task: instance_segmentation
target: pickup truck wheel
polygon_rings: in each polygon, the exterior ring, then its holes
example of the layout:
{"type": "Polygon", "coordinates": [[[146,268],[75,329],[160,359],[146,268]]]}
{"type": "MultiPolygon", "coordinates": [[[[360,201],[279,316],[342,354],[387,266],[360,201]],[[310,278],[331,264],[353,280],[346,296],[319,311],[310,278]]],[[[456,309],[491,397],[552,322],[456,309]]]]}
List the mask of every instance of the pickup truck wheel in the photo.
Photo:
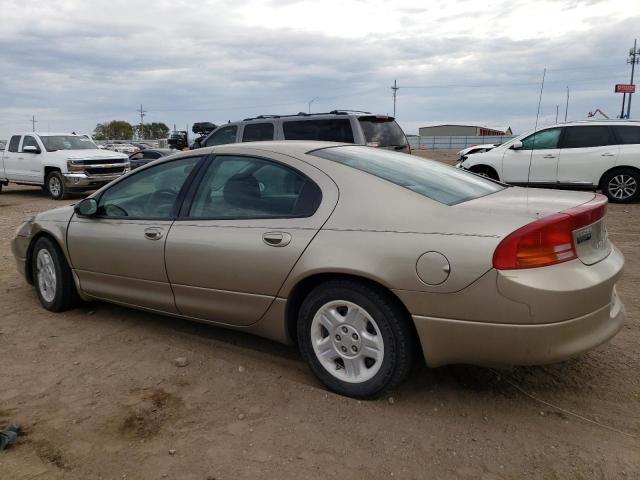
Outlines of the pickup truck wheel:
{"type": "Polygon", "coordinates": [[[55,171],[49,173],[46,178],[45,183],[45,188],[50,197],[55,200],[59,200],[63,199],[67,197],[67,192],[64,185],[64,180],[60,172],[55,171]]]}

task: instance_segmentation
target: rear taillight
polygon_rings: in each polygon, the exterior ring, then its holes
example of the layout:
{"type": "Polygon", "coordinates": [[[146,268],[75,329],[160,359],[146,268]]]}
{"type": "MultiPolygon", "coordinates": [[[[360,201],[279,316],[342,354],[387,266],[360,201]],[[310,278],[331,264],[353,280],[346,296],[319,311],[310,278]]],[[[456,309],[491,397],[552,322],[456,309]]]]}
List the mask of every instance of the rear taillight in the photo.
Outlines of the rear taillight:
{"type": "Polygon", "coordinates": [[[606,212],[607,198],[602,195],[597,195],[594,199],[582,205],[542,218],[524,226],[510,234],[502,240],[494,252],[493,265],[496,269],[512,269],[531,268],[551,265],[571,260],[577,258],[577,254],[573,234],[574,230],[590,225],[604,217],[606,212]]]}

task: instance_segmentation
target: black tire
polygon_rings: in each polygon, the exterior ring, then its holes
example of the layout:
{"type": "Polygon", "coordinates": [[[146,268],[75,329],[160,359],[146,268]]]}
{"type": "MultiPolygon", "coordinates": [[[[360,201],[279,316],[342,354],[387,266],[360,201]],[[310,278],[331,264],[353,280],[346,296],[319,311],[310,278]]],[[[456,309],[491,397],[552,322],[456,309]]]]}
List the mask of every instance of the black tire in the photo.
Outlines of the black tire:
{"type": "MultiPolygon", "coordinates": [[[[329,389],[339,394],[356,398],[375,398],[397,387],[407,376],[413,363],[416,340],[409,316],[389,294],[380,288],[362,282],[346,279],[338,279],[323,283],[310,292],[303,302],[299,311],[297,336],[302,356],[318,379],[329,389]],[[384,352],[376,373],[371,377],[363,381],[346,381],[336,377],[338,373],[331,373],[319,360],[312,343],[312,331],[319,326],[314,326],[314,318],[320,309],[325,308],[329,302],[349,302],[364,310],[375,323],[376,330],[372,324],[366,320],[367,330],[371,329],[382,337],[384,352]]],[[[336,327],[331,333],[325,328],[328,340],[333,346],[340,330],[336,327]]],[[[346,376],[347,368],[338,365],[345,360],[338,357],[334,362],[336,372],[342,368],[346,376]]],[[[372,368],[366,362],[371,358],[362,358],[366,369],[372,368]]],[[[342,355],[335,346],[332,356],[342,355]]],[[[351,342],[350,334],[345,334],[345,339],[351,342]]],[[[364,339],[363,342],[360,355],[364,352],[364,339]]],[[[345,324],[337,323],[341,328],[345,324]]],[[[364,368],[365,376],[369,374],[364,368]]]]}
{"type": "Polygon", "coordinates": [[[48,174],[45,180],[45,184],[44,188],[51,198],[55,200],[59,200],[64,199],[68,197],[68,193],[64,183],[64,179],[61,173],[57,171],[53,171],[48,174]]]}
{"type": "Polygon", "coordinates": [[[31,262],[32,276],[34,284],[40,303],[48,310],[54,312],[61,312],[74,307],[79,303],[79,299],[71,270],[64,255],[54,241],[46,237],[40,237],[36,242],[32,251],[31,262]],[[55,287],[46,292],[46,282],[40,280],[39,273],[39,256],[41,251],[44,251],[43,256],[47,255],[51,261],[52,269],[52,276],[55,277],[55,287]]]}
{"type": "Polygon", "coordinates": [[[640,173],[636,170],[629,168],[619,168],[604,175],[601,181],[601,187],[602,191],[608,198],[611,203],[628,203],[636,201],[640,196],[640,173]]]}
{"type": "Polygon", "coordinates": [[[485,166],[479,166],[475,167],[471,167],[470,170],[473,173],[495,180],[499,181],[499,178],[496,171],[493,168],[485,166]]]}

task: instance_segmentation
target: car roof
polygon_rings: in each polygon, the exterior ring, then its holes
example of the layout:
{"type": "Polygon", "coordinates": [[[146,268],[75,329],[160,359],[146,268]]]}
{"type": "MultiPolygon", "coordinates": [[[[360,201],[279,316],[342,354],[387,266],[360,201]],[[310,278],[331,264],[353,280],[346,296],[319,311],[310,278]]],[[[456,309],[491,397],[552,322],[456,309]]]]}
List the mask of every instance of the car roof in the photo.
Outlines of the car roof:
{"type": "Polygon", "coordinates": [[[225,151],[232,151],[241,148],[260,150],[267,152],[282,153],[296,156],[295,155],[307,154],[311,151],[324,148],[339,146],[354,146],[354,144],[348,143],[321,141],[295,140],[280,140],[278,141],[266,141],[252,142],[234,143],[209,147],[204,147],[192,151],[204,151],[208,153],[225,153],[225,151]]]}

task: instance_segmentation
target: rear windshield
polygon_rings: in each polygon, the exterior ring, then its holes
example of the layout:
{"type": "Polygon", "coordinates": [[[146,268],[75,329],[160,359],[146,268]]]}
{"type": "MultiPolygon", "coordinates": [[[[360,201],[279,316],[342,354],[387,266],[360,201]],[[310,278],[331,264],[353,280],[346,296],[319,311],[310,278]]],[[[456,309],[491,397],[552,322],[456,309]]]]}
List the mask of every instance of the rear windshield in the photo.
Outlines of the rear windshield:
{"type": "Polygon", "coordinates": [[[505,186],[480,176],[434,161],[411,155],[368,147],[360,146],[343,146],[315,150],[309,154],[340,163],[373,175],[413,191],[431,199],[447,205],[452,205],[490,194],[502,190],[505,186]]]}
{"type": "Polygon", "coordinates": [[[329,141],[347,143],[354,143],[354,137],[349,118],[342,118],[340,119],[328,119],[289,121],[283,122],[283,131],[286,140],[306,140],[329,141]]]}
{"type": "Polygon", "coordinates": [[[42,136],[40,137],[45,149],[49,152],[60,150],[70,150],[93,149],[97,149],[97,146],[90,140],[86,137],[83,136],[59,135],[53,136],[42,136]]]}
{"type": "Polygon", "coordinates": [[[402,146],[406,145],[407,141],[404,133],[398,124],[391,117],[382,117],[360,117],[359,121],[362,128],[367,144],[376,144],[371,146],[383,147],[402,146]]]}

